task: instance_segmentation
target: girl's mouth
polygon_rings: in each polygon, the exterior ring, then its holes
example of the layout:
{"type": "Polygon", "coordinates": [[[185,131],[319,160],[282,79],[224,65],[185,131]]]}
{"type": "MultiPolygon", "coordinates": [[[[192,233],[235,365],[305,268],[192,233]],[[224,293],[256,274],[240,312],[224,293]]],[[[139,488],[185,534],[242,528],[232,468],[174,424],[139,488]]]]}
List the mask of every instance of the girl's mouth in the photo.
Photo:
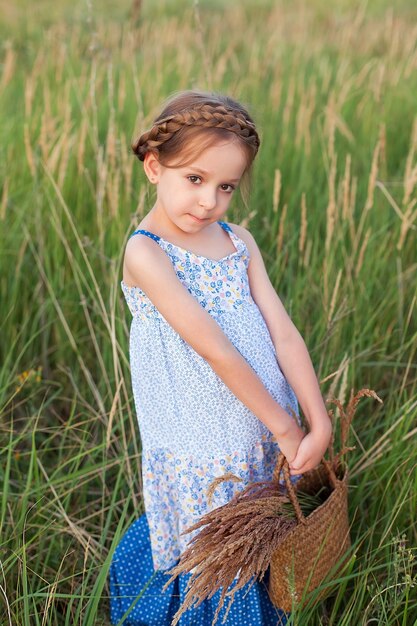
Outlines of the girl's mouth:
{"type": "Polygon", "coordinates": [[[201,219],[194,216],[190,214],[191,217],[198,222],[202,223],[206,221],[207,221],[208,218],[201,219]]]}

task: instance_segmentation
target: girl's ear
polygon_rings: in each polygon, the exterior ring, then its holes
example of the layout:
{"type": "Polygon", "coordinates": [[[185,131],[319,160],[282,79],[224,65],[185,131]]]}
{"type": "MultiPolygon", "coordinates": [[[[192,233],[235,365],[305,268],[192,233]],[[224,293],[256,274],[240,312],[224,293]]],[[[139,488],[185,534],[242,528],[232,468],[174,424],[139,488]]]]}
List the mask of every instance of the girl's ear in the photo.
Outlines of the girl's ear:
{"type": "Polygon", "coordinates": [[[155,184],[159,182],[160,170],[160,164],[155,154],[151,152],[147,152],[144,159],[143,165],[145,173],[151,183],[155,184]]]}

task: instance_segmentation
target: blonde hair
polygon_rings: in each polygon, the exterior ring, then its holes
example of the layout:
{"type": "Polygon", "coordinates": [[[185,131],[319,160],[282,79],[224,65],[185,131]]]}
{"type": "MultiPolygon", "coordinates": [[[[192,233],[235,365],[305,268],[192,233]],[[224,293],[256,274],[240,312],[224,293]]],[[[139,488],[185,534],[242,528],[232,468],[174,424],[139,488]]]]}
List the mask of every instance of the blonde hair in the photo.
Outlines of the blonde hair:
{"type": "Polygon", "coordinates": [[[195,159],[208,147],[225,140],[230,141],[231,137],[241,146],[245,153],[247,164],[241,181],[242,197],[246,206],[249,193],[252,164],[260,146],[260,140],[253,120],[247,110],[238,102],[228,96],[214,92],[205,92],[197,90],[190,90],[176,93],[167,100],[162,111],[154,120],[152,127],[138,136],[132,143],[132,151],[142,162],[148,152],[153,152],[164,167],[183,167],[195,159]]]}

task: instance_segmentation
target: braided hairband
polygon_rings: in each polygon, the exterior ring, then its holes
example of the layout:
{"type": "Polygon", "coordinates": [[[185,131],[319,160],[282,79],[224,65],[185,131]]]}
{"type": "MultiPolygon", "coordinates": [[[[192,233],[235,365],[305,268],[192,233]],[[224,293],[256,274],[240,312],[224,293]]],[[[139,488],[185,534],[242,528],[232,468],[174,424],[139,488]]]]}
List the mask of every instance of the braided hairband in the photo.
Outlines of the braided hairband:
{"type": "Polygon", "coordinates": [[[134,151],[142,161],[144,158],[145,154],[138,150],[145,144],[150,148],[158,148],[161,144],[170,139],[172,135],[184,126],[200,126],[208,128],[222,128],[234,133],[239,136],[246,138],[252,137],[256,153],[260,145],[260,141],[254,123],[246,117],[240,112],[222,105],[218,106],[208,104],[196,105],[191,109],[185,109],[176,113],[155,121],[152,127],[148,132],[141,135],[141,136],[133,147],[134,151]]]}

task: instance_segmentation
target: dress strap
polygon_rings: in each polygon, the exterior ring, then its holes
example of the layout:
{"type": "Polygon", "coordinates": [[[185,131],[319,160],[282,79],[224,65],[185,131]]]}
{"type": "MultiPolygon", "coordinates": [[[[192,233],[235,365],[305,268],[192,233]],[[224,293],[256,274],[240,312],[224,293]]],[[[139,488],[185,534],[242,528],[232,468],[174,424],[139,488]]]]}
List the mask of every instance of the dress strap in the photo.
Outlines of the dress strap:
{"type": "MultiPolygon", "coordinates": [[[[153,239],[158,242],[161,238],[157,235],[151,232],[144,229],[138,229],[132,233],[129,238],[137,234],[143,234],[153,239]]],[[[217,221],[224,230],[229,232],[233,232],[230,226],[230,225],[225,222],[221,221],[217,221]]]]}
{"type": "Polygon", "coordinates": [[[233,232],[230,226],[230,225],[225,222],[221,221],[218,221],[218,222],[224,230],[228,231],[229,232],[233,232]]]}
{"type": "Polygon", "coordinates": [[[149,231],[142,229],[138,229],[131,234],[133,235],[130,235],[129,239],[133,236],[137,234],[143,234],[150,237],[151,238],[158,242],[159,242],[160,238],[159,236],[149,231]]]}

